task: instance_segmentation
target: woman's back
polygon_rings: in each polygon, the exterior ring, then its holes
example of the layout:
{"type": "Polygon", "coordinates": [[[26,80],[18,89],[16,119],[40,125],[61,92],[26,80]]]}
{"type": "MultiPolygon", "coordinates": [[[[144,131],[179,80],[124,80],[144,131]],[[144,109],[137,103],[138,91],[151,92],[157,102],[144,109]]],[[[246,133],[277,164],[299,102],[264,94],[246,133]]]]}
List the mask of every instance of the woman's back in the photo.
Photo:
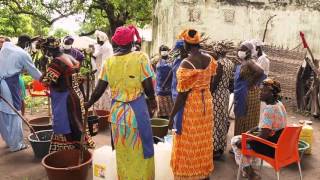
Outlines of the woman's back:
{"type": "Polygon", "coordinates": [[[131,53],[119,56],[113,56],[106,60],[99,78],[108,82],[110,86],[112,99],[120,101],[126,102],[134,100],[140,96],[143,92],[142,82],[148,77],[153,76],[153,72],[148,62],[148,58],[146,54],[142,52],[131,52],[131,53]]]}
{"type": "Polygon", "coordinates": [[[176,135],[174,141],[175,141],[172,156],[172,166],[174,174],[184,174],[187,176],[194,177],[194,179],[202,179],[212,172],[213,168],[212,154],[213,144],[212,140],[213,130],[212,131],[213,123],[213,111],[212,96],[210,90],[210,84],[211,78],[216,72],[217,62],[213,59],[205,59],[203,64],[196,60],[197,64],[192,62],[187,59],[183,63],[177,72],[177,76],[178,82],[177,89],[179,93],[188,92],[187,98],[184,106],[181,124],[181,135],[176,135]]]}
{"type": "Polygon", "coordinates": [[[179,80],[180,78],[180,83],[178,83],[178,89],[180,89],[180,91],[194,90],[199,89],[210,88],[210,83],[212,76],[216,74],[215,73],[217,65],[216,61],[212,58],[208,56],[204,55],[203,62],[202,63],[200,59],[197,59],[202,57],[197,57],[193,59],[187,59],[183,60],[183,61],[180,68],[179,67],[177,74],[179,80]]]}

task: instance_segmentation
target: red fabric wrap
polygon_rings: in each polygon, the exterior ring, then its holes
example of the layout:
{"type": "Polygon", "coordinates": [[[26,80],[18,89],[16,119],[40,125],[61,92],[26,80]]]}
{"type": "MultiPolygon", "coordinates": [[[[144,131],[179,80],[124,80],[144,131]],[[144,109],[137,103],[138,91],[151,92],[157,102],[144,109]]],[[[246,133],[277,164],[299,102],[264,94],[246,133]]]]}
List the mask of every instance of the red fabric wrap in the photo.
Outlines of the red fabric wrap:
{"type": "Polygon", "coordinates": [[[141,43],[141,38],[138,31],[135,26],[130,25],[132,26],[124,27],[126,26],[118,27],[112,38],[112,41],[116,44],[120,46],[124,46],[129,44],[133,42],[134,40],[134,36],[136,36],[137,40],[137,42],[141,43]]]}

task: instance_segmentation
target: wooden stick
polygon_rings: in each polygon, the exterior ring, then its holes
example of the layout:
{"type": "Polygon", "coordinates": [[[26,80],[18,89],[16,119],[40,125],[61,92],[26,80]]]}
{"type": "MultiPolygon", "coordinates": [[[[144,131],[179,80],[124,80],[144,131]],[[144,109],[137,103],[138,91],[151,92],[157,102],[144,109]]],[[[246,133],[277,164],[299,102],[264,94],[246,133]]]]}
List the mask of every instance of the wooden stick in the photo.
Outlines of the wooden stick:
{"type": "Polygon", "coordinates": [[[303,32],[300,32],[300,37],[301,37],[304,48],[306,48],[308,52],[311,57],[312,62],[308,61],[308,59],[306,59],[306,62],[309,63],[309,64],[314,72],[316,76],[317,80],[319,78],[319,74],[320,74],[319,70],[316,68],[320,68],[316,65],[316,61],[312,52],[305,38],[305,36],[303,32]]]}
{"type": "Polygon", "coordinates": [[[84,148],[85,138],[86,131],[88,116],[88,110],[86,107],[85,111],[85,115],[83,123],[82,136],[81,134],[80,149],[79,162],[79,166],[83,161],[84,157],[84,153],[85,147],[84,148]]]}
{"type": "MultiPolygon", "coordinates": [[[[88,110],[89,109],[85,108],[85,116],[83,120],[83,126],[81,138],[80,145],[80,152],[79,161],[79,165],[83,162],[84,156],[85,144],[84,146],[85,141],[85,137],[87,128],[88,114],[88,110]]],[[[87,87],[86,91],[85,102],[88,102],[90,93],[90,86],[89,88],[90,84],[89,79],[90,79],[90,75],[88,72],[87,77],[87,87]]]]}
{"type": "Polygon", "coordinates": [[[278,15],[274,15],[270,17],[266,23],[265,29],[262,42],[266,41],[265,40],[268,28],[268,25],[271,20],[278,15]]]}
{"type": "Polygon", "coordinates": [[[1,99],[15,112],[23,121],[30,129],[31,131],[35,136],[38,141],[40,141],[39,137],[38,136],[33,128],[26,119],[22,116],[20,112],[18,112],[18,110],[10,103],[3,97],[0,95],[0,99],[1,99]]]}

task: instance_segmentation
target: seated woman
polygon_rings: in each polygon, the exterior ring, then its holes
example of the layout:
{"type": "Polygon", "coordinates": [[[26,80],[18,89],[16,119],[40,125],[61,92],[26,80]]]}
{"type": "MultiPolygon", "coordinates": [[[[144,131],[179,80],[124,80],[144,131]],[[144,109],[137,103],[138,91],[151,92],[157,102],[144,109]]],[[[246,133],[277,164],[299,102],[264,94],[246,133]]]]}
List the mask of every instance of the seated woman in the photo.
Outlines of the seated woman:
{"type": "MultiPolygon", "coordinates": [[[[287,114],[284,105],[280,102],[279,98],[279,94],[281,91],[280,83],[269,78],[263,81],[263,85],[261,91],[260,99],[267,104],[263,111],[263,117],[258,128],[255,128],[249,131],[251,133],[258,130],[257,135],[259,137],[270,141],[276,144],[283,130],[286,126],[287,122],[287,114]]],[[[252,158],[247,156],[242,157],[243,176],[246,176],[250,179],[261,179],[255,172],[251,165],[252,161],[252,158]]],[[[274,157],[275,149],[255,141],[250,141],[249,144],[251,149],[259,153],[270,157],[274,157]]],[[[235,156],[236,162],[239,166],[241,157],[241,135],[232,138],[231,143],[235,156]]]]}

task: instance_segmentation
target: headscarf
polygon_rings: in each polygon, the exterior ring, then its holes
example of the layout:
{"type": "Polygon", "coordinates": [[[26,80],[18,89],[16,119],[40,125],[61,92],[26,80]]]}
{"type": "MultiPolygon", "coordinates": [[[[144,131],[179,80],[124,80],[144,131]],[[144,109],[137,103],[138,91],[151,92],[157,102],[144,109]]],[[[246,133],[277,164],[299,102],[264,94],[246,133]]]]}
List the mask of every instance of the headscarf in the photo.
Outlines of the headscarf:
{"type": "Polygon", "coordinates": [[[215,52],[220,56],[225,56],[229,51],[230,53],[233,49],[237,49],[234,47],[234,43],[232,41],[224,40],[222,41],[216,41],[212,44],[212,48],[214,52],[215,52]]]}
{"type": "Polygon", "coordinates": [[[264,80],[263,83],[264,86],[268,86],[272,88],[272,92],[275,98],[277,99],[279,98],[279,94],[281,91],[281,87],[280,82],[277,81],[270,78],[268,78],[264,80]]]}
{"type": "Polygon", "coordinates": [[[43,43],[42,41],[41,47],[47,49],[55,49],[60,48],[60,41],[57,39],[53,37],[48,37],[43,43]]]}
{"type": "Polygon", "coordinates": [[[180,49],[184,47],[184,40],[177,40],[175,44],[174,50],[180,49]]]}
{"type": "Polygon", "coordinates": [[[260,46],[264,46],[264,42],[262,42],[262,41],[258,39],[254,39],[250,41],[254,44],[252,45],[255,45],[256,47],[260,46]]]}
{"type": "Polygon", "coordinates": [[[197,31],[193,29],[187,29],[183,31],[182,31],[178,37],[178,39],[182,39],[186,42],[190,44],[200,44],[201,42],[201,34],[197,31]],[[193,36],[195,37],[191,37],[189,34],[190,31],[194,31],[197,33],[193,36]]]}
{"type": "Polygon", "coordinates": [[[242,42],[240,46],[244,46],[248,48],[251,52],[251,56],[254,55],[256,50],[255,49],[255,45],[251,42],[253,41],[247,41],[249,40],[242,42]]]}
{"type": "Polygon", "coordinates": [[[95,36],[98,38],[100,38],[98,39],[104,42],[108,41],[109,39],[106,33],[105,33],[101,31],[97,30],[95,32],[95,36]]]}
{"type": "Polygon", "coordinates": [[[133,42],[134,42],[134,36],[135,38],[136,36],[138,44],[139,42],[140,44],[142,40],[136,27],[132,25],[127,27],[126,26],[118,27],[112,38],[112,40],[116,45],[121,46],[125,46],[133,42]]]}
{"type": "Polygon", "coordinates": [[[73,45],[74,39],[72,36],[68,35],[69,36],[66,36],[63,40],[64,45],[67,41],[71,41],[71,45],[72,43],[73,45]]]}

